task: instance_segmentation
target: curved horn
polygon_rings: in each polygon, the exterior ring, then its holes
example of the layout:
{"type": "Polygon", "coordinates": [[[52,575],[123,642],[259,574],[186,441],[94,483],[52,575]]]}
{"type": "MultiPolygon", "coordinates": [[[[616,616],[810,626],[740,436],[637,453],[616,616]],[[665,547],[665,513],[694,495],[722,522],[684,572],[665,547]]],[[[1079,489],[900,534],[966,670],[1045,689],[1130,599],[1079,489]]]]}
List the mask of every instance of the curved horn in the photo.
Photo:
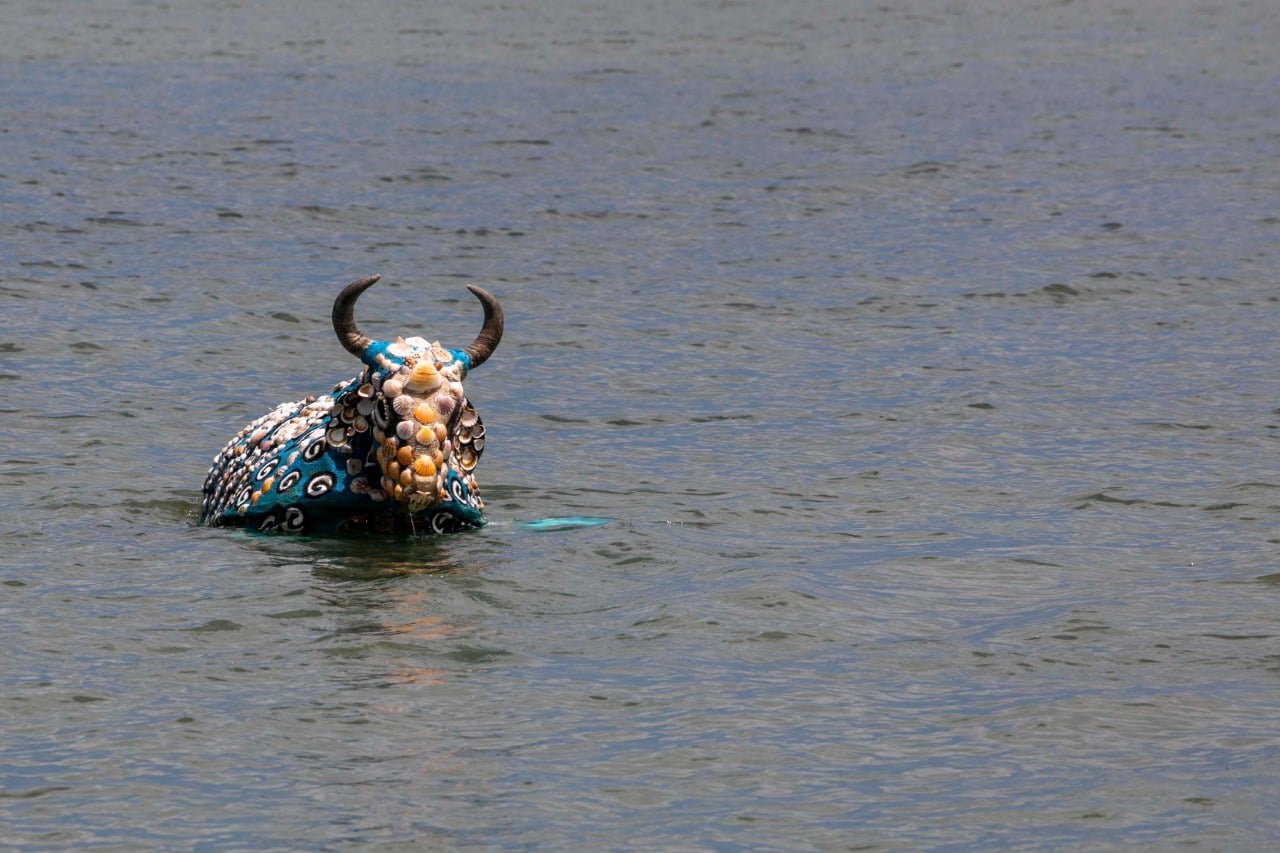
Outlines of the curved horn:
{"type": "Polygon", "coordinates": [[[336,334],[345,349],[358,357],[362,357],[372,340],[360,332],[354,320],[354,306],[360,294],[379,280],[381,276],[376,274],[351,283],[339,294],[334,303],[332,311],[332,322],[336,334]]]}
{"type": "Polygon", "coordinates": [[[463,350],[468,356],[471,368],[477,367],[489,358],[500,342],[504,328],[504,319],[502,307],[498,299],[484,289],[474,285],[467,285],[469,289],[483,305],[484,317],[482,329],[472,344],[463,350]]]}

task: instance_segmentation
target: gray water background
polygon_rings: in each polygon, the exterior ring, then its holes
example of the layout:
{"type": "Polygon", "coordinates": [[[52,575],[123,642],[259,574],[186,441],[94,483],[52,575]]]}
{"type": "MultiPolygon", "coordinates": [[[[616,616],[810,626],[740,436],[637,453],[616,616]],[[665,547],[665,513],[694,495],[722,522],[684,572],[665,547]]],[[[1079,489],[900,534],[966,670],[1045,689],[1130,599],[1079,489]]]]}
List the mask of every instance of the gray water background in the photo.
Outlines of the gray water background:
{"type": "Polygon", "coordinates": [[[1277,332],[1280,327],[1280,16],[1265,2],[944,2],[149,3],[4,3],[0,51],[0,847],[19,849],[489,849],[696,850],[1266,848],[1278,839],[1280,618],[1277,332]],[[280,539],[194,527],[199,486],[215,450],[250,418],[355,374],[327,323],[336,289],[374,271],[385,276],[358,308],[366,332],[467,342],[480,323],[465,282],[489,286],[507,306],[507,338],[466,386],[490,430],[479,477],[494,521],[484,531],[433,541],[280,539]],[[602,527],[536,532],[521,522],[578,513],[612,518],[602,527]]]}

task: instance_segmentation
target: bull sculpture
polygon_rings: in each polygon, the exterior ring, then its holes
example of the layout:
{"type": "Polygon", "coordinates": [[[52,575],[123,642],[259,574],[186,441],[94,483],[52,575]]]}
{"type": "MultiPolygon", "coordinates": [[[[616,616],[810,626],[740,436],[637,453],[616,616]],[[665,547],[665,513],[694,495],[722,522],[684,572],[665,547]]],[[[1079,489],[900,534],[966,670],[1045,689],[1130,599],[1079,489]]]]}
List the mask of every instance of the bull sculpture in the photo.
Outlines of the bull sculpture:
{"type": "Polygon", "coordinates": [[[504,321],[500,301],[479,286],[468,286],[484,308],[484,325],[472,345],[453,351],[418,337],[376,342],[360,332],[353,317],[358,296],[381,278],[375,275],[351,283],[336,298],[332,312],[333,327],[342,346],[365,364],[364,372],[325,394],[286,404],[245,426],[217,455],[204,483],[200,523],[207,526],[243,526],[265,531],[310,533],[375,532],[430,534],[481,526],[486,521],[473,472],[484,448],[485,428],[461,386],[466,374],[489,358],[502,337],[504,321]]]}

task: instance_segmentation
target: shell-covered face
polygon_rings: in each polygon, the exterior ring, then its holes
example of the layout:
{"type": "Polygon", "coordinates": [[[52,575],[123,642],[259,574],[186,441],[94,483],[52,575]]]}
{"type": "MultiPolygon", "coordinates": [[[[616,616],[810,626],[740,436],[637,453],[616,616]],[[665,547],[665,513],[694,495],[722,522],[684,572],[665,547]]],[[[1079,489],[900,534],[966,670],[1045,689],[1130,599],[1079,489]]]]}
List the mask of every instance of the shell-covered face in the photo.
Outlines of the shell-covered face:
{"type": "Polygon", "coordinates": [[[217,455],[205,481],[201,524],[238,525],[290,532],[384,531],[430,533],[483,525],[482,504],[473,473],[484,447],[485,427],[464,393],[462,382],[469,370],[485,362],[502,337],[503,315],[497,299],[479,287],[469,287],[484,306],[484,327],[471,345],[454,351],[416,336],[380,342],[361,334],[354,321],[354,305],[360,294],[380,278],[375,276],[349,284],[333,304],[333,326],[342,345],[366,365],[361,375],[335,386],[329,394],[283,405],[246,426],[217,455]]]}
{"type": "Polygon", "coordinates": [[[464,361],[439,345],[419,338],[401,339],[387,346],[383,367],[371,371],[369,390],[375,398],[373,409],[375,459],[382,473],[381,487],[387,496],[413,514],[450,499],[448,473],[452,469],[471,492],[475,492],[473,473],[484,445],[484,426],[465,396],[461,380],[464,373],[464,361]]]}

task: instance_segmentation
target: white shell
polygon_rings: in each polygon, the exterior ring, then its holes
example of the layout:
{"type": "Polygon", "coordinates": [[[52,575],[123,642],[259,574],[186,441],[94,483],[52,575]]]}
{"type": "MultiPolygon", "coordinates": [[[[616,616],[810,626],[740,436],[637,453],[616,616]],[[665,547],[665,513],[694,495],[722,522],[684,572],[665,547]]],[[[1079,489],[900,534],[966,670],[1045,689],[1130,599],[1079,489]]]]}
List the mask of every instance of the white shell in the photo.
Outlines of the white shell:
{"type": "Polygon", "coordinates": [[[411,418],[417,405],[417,400],[410,395],[405,394],[395,397],[392,401],[392,406],[396,413],[404,418],[411,418]]]}

